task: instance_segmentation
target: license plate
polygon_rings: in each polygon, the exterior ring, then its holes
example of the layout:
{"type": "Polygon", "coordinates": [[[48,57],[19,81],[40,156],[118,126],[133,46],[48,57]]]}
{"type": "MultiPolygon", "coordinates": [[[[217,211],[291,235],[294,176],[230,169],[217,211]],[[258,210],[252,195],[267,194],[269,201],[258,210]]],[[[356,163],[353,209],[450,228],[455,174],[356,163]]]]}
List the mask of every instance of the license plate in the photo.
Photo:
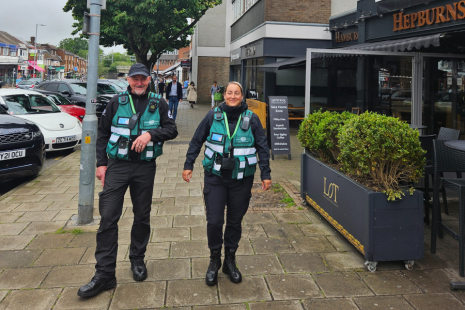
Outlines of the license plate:
{"type": "Polygon", "coordinates": [[[25,149],[21,149],[23,150],[19,150],[4,152],[0,152],[0,161],[3,160],[7,160],[19,158],[25,157],[26,151],[25,149]]]}
{"type": "Polygon", "coordinates": [[[76,137],[77,136],[68,136],[66,137],[60,137],[56,138],[56,143],[61,143],[72,142],[77,140],[76,137]]]}

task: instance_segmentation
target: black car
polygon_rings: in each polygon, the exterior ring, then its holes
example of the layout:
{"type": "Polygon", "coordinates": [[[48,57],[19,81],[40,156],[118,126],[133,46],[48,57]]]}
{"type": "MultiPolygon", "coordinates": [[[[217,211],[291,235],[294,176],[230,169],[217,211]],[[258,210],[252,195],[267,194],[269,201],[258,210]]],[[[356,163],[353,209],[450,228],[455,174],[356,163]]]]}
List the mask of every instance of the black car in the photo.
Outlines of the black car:
{"type": "MultiPolygon", "coordinates": [[[[73,104],[78,106],[85,107],[86,103],[86,98],[87,90],[85,86],[84,88],[85,83],[70,83],[63,81],[48,81],[40,84],[36,89],[43,90],[55,93],[58,93],[65,97],[73,104]]],[[[98,94],[97,98],[96,113],[98,119],[101,115],[105,109],[107,104],[113,96],[113,95],[104,94],[100,95],[98,94]]]]}
{"type": "Polygon", "coordinates": [[[45,143],[44,138],[38,126],[31,122],[26,120],[9,115],[4,108],[0,105],[0,182],[11,179],[16,178],[37,175],[44,166],[45,154],[45,143]]]}

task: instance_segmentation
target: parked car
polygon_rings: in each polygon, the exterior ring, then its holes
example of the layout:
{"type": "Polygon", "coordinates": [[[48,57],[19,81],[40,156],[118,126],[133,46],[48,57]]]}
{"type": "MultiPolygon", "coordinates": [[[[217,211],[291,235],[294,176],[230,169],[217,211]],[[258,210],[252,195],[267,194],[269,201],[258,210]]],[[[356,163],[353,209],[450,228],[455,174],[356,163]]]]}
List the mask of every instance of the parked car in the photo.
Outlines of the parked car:
{"type": "Polygon", "coordinates": [[[7,180],[16,178],[36,175],[40,172],[44,165],[45,155],[45,141],[41,131],[37,125],[30,121],[9,115],[0,103],[0,182],[7,180]]]}
{"type": "Polygon", "coordinates": [[[51,92],[46,91],[39,89],[34,90],[46,96],[46,97],[56,105],[57,105],[60,110],[75,117],[82,122],[83,119],[85,115],[86,109],[83,107],[78,106],[71,104],[71,102],[67,99],[61,95],[51,92]]]}
{"type": "MultiPolygon", "coordinates": [[[[59,94],[60,94],[67,99],[73,104],[81,107],[85,107],[86,103],[86,99],[87,89],[80,85],[73,83],[69,83],[65,81],[46,81],[48,82],[43,82],[36,88],[59,94]]],[[[101,115],[105,109],[107,104],[114,95],[98,95],[97,98],[96,109],[96,113],[98,119],[101,115]]]]}
{"type": "MultiPolygon", "coordinates": [[[[123,89],[116,85],[112,83],[105,81],[100,81],[100,79],[97,83],[97,94],[100,95],[109,95],[110,100],[115,94],[117,94],[123,91],[123,89]]],[[[83,82],[76,82],[71,84],[77,85],[83,88],[87,89],[87,83],[83,82]]]]}
{"type": "Polygon", "coordinates": [[[34,91],[13,89],[2,89],[0,92],[0,103],[1,109],[9,114],[35,123],[40,129],[44,137],[45,143],[45,148],[47,152],[61,150],[72,149],[81,143],[82,129],[82,125],[80,121],[68,114],[61,112],[59,108],[44,95],[34,91]]]}
{"type": "Polygon", "coordinates": [[[32,78],[28,79],[28,81],[33,82],[36,86],[40,84],[43,80],[40,78],[32,78]]]}
{"type": "Polygon", "coordinates": [[[129,85],[126,81],[122,80],[110,79],[101,79],[97,81],[99,82],[103,81],[105,82],[109,82],[115,84],[120,88],[123,90],[121,91],[126,91],[129,85]]]}
{"type": "Polygon", "coordinates": [[[27,80],[23,80],[16,84],[16,88],[23,89],[35,89],[33,88],[37,85],[32,81],[27,80]]]}

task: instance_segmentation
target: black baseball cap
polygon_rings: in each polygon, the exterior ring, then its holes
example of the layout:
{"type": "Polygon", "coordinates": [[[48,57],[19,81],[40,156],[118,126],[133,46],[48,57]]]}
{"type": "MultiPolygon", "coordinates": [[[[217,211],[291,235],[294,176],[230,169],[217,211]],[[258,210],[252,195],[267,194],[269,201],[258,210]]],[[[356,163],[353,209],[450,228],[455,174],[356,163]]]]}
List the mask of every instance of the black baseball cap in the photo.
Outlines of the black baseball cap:
{"type": "Polygon", "coordinates": [[[148,69],[144,64],[140,63],[135,63],[137,64],[132,65],[127,76],[130,77],[137,75],[150,76],[150,73],[148,69]]]}

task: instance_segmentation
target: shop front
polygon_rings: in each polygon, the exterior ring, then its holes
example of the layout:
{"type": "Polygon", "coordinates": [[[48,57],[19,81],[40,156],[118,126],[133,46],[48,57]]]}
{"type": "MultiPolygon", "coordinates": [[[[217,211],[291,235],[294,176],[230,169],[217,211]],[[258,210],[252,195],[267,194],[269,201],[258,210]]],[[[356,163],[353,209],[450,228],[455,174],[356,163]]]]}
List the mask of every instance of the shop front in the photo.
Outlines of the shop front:
{"type": "Polygon", "coordinates": [[[333,111],[373,111],[398,118],[414,126],[425,126],[424,134],[437,134],[441,126],[460,130],[465,136],[465,1],[440,0],[432,1],[390,1],[361,0],[357,2],[357,10],[331,18],[332,50],[307,49],[306,76],[305,101],[306,113],[321,109],[333,111]]]}

